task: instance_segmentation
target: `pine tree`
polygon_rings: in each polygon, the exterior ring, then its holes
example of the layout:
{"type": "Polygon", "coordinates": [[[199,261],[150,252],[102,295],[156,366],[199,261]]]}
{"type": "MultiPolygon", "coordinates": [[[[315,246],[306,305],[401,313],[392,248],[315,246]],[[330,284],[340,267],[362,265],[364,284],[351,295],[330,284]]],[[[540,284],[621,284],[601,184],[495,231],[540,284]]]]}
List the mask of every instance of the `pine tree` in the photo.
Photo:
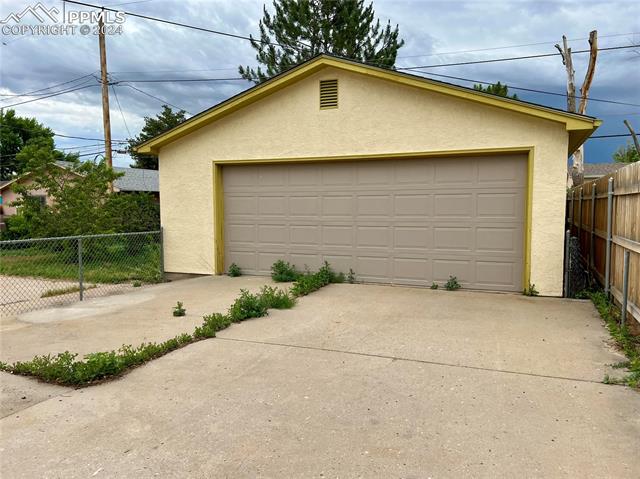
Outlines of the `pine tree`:
{"type": "Polygon", "coordinates": [[[131,156],[136,161],[130,166],[134,168],[158,169],[158,159],[156,155],[139,154],[134,151],[135,147],[156,136],[176,126],[185,120],[185,111],[181,110],[177,111],[173,111],[171,107],[163,104],[162,111],[155,117],[144,117],[145,124],[140,134],[135,138],[130,138],[127,140],[129,144],[128,150],[131,156]]]}
{"type": "Polygon", "coordinates": [[[400,39],[398,26],[392,27],[389,20],[384,28],[376,18],[372,3],[365,7],[364,0],[274,0],[273,5],[276,13],[270,14],[263,6],[263,19],[259,22],[260,40],[251,37],[251,45],[257,52],[256,59],[264,68],[239,67],[239,73],[244,78],[259,83],[321,53],[328,53],[385,68],[393,68],[398,50],[404,45],[404,40],[400,39]]]}
{"type": "Polygon", "coordinates": [[[509,95],[508,87],[506,84],[502,84],[498,81],[497,83],[485,86],[481,84],[474,84],[474,88],[475,90],[484,92],[500,96],[514,99],[518,99],[517,94],[509,95]]]}

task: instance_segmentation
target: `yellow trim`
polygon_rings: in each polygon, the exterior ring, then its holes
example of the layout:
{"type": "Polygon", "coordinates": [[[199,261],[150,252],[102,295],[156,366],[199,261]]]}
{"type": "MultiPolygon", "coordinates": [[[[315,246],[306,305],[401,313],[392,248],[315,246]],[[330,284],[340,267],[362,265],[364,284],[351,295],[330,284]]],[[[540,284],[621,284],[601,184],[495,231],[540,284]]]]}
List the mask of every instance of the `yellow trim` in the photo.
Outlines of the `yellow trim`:
{"type": "Polygon", "coordinates": [[[523,288],[527,288],[531,282],[531,247],[532,225],[533,186],[535,147],[530,147],[527,157],[527,186],[525,204],[525,220],[524,243],[524,251],[523,288]]]}
{"type": "Polygon", "coordinates": [[[157,154],[160,148],[187,135],[200,128],[280,90],[313,74],[322,69],[329,67],[352,72],[400,84],[446,95],[535,117],[565,124],[566,129],[569,133],[569,154],[574,152],[602,122],[594,118],[556,110],[544,106],[525,103],[520,101],[501,97],[404,73],[379,68],[331,56],[321,55],[302,64],[259,85],[245,91],[193,117],[174,128],[136,147],[138,153],[157,154]]]}
{"type": "Polygon", "coordinates": [[[214,274],[220,275],[224,273],[224,201],[222,165],[213,162],[213,181],[214,201],[213,205],[214,223],[214,274]]]}
{"type": "Polygon", "coordinates": [[[527,154],[527,189],[525,198],[525,227],[523,233],[524,238],[523,265],[523,288],[527,287],[530,281],[533,183],[534,147],[529,146],[517,147],[438,151],[347,155],[324,157],[306,157],[255,159],[233,159],[213,160],[214,208],[214,274],[224,274],[224,243],[223,186],[222,173],[224,165],[267,164],[298,163],[317,163],[399,159],[446,157],[463,156],[467,157],[493,155],[527,154]]]}

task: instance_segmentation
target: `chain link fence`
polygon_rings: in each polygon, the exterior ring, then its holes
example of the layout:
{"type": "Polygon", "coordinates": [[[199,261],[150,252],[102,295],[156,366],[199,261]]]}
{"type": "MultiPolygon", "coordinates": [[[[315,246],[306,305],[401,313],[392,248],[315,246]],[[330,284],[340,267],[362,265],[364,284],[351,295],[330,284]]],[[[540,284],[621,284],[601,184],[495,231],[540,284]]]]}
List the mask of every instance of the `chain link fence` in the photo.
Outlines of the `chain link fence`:
{"type": "Polygon", "coordinates": [[[593,279],[587,264],[585,262],[581,253],[579,238],[567,234],[567,242],[565,254],[565,297],[574,298],[580,293],[592,286],[593,279]]]}
{"type": "Polygon", "coordinates": [[[126,291],[147,284],[161,282],[163,278],[162,249],[162,231],[30,239],[21,240],[0,241],[0,313],[4,316],[28,311],[126,291]]]}

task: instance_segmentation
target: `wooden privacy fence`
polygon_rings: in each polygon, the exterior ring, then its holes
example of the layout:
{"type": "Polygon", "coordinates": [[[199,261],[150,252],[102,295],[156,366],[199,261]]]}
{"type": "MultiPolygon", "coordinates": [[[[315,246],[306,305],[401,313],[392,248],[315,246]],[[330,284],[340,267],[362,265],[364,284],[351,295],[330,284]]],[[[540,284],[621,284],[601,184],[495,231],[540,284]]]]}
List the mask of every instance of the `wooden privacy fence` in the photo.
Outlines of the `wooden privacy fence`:
{"type": "Polygon", "coordinates": [[[614,173],[572,188],[567,193],[567,221],[571,236],[578,237],[582,259],[594,276],[622,307],[626,304],[627,317],[631,316],[640,322],[640,163],[634,163],[614,173]]]}

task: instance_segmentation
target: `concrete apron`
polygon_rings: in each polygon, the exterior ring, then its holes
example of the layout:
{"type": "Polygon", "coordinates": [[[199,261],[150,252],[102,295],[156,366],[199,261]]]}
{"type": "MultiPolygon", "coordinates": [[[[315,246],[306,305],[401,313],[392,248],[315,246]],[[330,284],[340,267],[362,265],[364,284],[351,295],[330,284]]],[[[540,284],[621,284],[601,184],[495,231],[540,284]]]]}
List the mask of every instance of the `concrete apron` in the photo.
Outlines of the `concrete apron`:
{"type": "Polygon", "coordinates": [[[139,368],[120,380],[87,389],[69,391],[2,419],[3,470],[11,477],[57,476],[72,477],[167,477],[255,476],[323,477],[516,477],[635,477],[640,465],[637,449],[640,436],[640,395],[627,388],[600,384],[605,364],[620,360],[620,356],[606,347],[606,334],[591,304],[553,299],[356,285],[332,285],[304,299],[291,311],[272,311],[269,317],[232,326],[216,339],[197,343],[139,368]]]}

